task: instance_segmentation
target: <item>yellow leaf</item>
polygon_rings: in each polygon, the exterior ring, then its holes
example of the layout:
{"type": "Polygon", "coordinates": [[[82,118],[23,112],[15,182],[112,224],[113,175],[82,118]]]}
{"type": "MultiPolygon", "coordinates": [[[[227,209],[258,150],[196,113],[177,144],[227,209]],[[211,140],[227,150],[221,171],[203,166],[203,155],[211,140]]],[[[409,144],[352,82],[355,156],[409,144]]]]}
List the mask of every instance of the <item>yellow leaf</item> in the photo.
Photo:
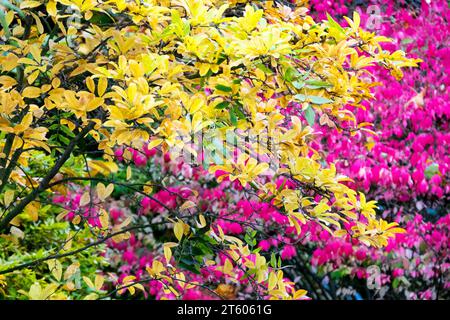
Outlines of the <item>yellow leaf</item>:
{"type": "Polygon", "coordinates": [[[14,199],[14,190],[7,190],[4,194],[4,203],[5,207],[9,207],[10,203],[11,204],[14,199]]]}
{"type": "Polygon", "coordinates": [[[103,209],[100,210],[99,218],[101,225],[101,226],[103,229],[107,229],[109,226],[109,216],[107,212],[103,209]]]}
{"type": "Polygon", "coordinates": [[[91,200],[90,195],[88,191],[86,191],[81,197],[80,199],[79,206],[84,206],[90,203],[91,200]]]}
{"type": "Polygon", "coordinates": [[[230,275],[233,269],[233,266],[229,259],[226,259],[226,260],[223,267],[223,272],[228,275],[230,275]]]}
{"type": "MultiPolygon", "coordinates": [[[[38,65],[38,63],[32,59],[24,57],[25,58],[19,58],[17,62],[21,64],[24,64],[36,66],[38,65]]],[[[31,49],[30,50],[31,52],[31,49]]]]}
{"type": "Polygon", "coordinates": [[[104,94],[106,90],[108,83],[106,78],[103,77],[99,79],[98,86],[97,91],[98,89],[98,96],[102,97],[104,94]]]}
{"type": "Polygon", "coordinates": [[[94,293],[91,293],[89,294],[82,299],[85,300],[94,300],[98,299],[99,295],[98,297],[98,294],[94,293]]]}
{"type": "Polygon", "coordinates": [[[80,223],[81,221],[81,217],[78,215],[76,216],[72,219],[72,223],[76,225],[80,223]]]}
{"type": "Polygon", "coordinates": [[[163,249],[164,251],[164,255],[167,263],[171,263],[170,262],[172,256],[172,252],[170,247],[166,246],[165,245],[163,249]]]}
{"type": "Polygon", "coordinates": [[[96,275],[95,279],[94,283],[95,281],[95,288],[97,291],[101,290],[102,287],[104,282],[104,277],[100,275],[96,275]]]}
{"type": "Polygon", "coordinates": [[[43,3],[39,1],[24,1],[20,3],[20,9],[32,8],[40,6],[43,3]]]}
{"type": "Polygon", "coordinates": [[[334,231],[334,236],[337,237],[342,237],[346,235],[347,233],[347,231],[343,229],[338,230],[334,231]]]}
{"type": "Polygon", "coordinates": [[[93,14],[93,12],[91,11],[87,11],[86,13],[85,11],[85,16],[84,16],[86,20],[90,20],[92,18],[93,14]]]}
{"type": "Polygon", "coordinates": [[[121,224],[117,226],[119,230],[124,228],[130,224],[132,220],[132,218],[131,217],[127,217],[121,224]]]}
{"type": "Polygon", "coordinates": [[[162,139],[157,139],[150,141],[148,147],[149,150],[154,148],[159,145],[165,140],[162,139]]]}
{"type": "Polygon", "coordinates": [[[39,16],[32,12],[30,12],[33,17],[35,20],[37,29],[40,34],[44,33],[44,28],[42,22],[41,23],[39,16]]]}
{"type": "Polygon", "coordinates": [[[273,290],[276,286],[278,281],[278,279],[275,273],[273,272],[271,272],[269,276],[268,285],[268,289],[269,291],[273,290]]]}
{"type": "Polygon", "coordinates": [[[170,263],[170,260],[172,256],[172,253],[171,248],[174,247],[178,246],[178,244],[173,242],[167,242],[166,244],[165,242],[163,246],[164,254],[167,263],[170,263]]]}
{"type": "Polygon", "coordinates": [[[182,221],[178,221],[178,222],[174,224],[174,233],[179,242],[182,238],[183,237],[184,229],[184,223],[182,221]]]}
{"type": "Polygon", "coordinates": [[[41,89],[36,87],[27,87],[23,90],[22,95],[25,98],[35,98],[39,97],[41,93],[41,89]]]}
{"type": "Polygon", "coordinates": [[[17,82],[14,78],[7,76],[0,76],[0,83],[3,87],[4,85],[4,89],[7,89],[12,87],[16,85],[17,83],[17,82]]]}
{"type": "Polygon", "coordinates": [[[122,284],[125,285],[132,283],[136,278],[135,276],[131,275],[124,277],[122,281],[122,284]]]}
{"type": "Polygon", "coordinates": [[[66,280],[67,280],[77,273],[79,270],[80,264],[78,262],[74,262],[76,263],[73,263],[68,267],[64,273],[63,279],[66,280]]]}
{"type": "Polygon", "coordinates": [[[54,294],[59,285],[54,283],[47,285],[43,291],[42,290],[41,296],[41,300],[45,300],[49,298],[52,294],[54,294]]]}
{"type": "Polygon", "coordinates": [[[360,23],[360,17],[359,13],[355,10],[353,13],[353,18],[355,32],[359,27],[360,23]]]}
{"type": "Polygon", "coordinates": [[[91,171],[91,176],[95,176],[100,173],[106,176],[112,173],[118,172],[118,168],[117,164],[111,161],[93,160],[89,160],[88,164],[91,171]]]}
{"type": "Polygon", "coordinates": [[[196,204],[192,201],[186,201],[180,208],[180,210],[185,210],[196,206],[196,204]]]}
{"type": "Polygon", "coordinates": [[[164,266],[161,262],[157,260],[153,260],[152,264],[152,268],[148,267],[146,269],[150,276],[153,276],[161,274],[162,272],[166,270],[164,266]]]}
{"type": "Polygon", "coordinates": [[[39,283],[37,282],[35,282],[30,288],[28,294],[31,300],[41,300],[42,290],[42,289],[39,283]]]}
{"type": "Polygon", "coordinates": [[[102,183],[101,182],[97,184],[96,189],[97,194],[99,199],[102,201],[103,201],[109,196],[110,196],[114,189],[114,185],[110,183],[107,187],[102,183]]]}
{"type": "Polygon", "coordinates": [[[95,91],[95,84],[92,78],[93,77],[90,77],[86,78],[86,85],[88,89],[91,93],[94,93],[95,91]]]}
{"type": "Polygon", "coordinates": [[[153,187],[148,185],[147,185],[143,187],[143,190],[145,194],[151,194],[153,191],[153,187]]]}
{"type": "Polygon", "coordinates": [[[1,68],[4,69],[2,70],[7,72],[17,67],[19,58],[14,54],[13,53],[9,53],[2,61],[1,59],[1,68]]]}
{"type": "Polygon", "coordinates": [[[38,76],[39,76],[40,72],[39,70],[35,70],[34,72],[29,75],[31,76],[28,76],[27,80],[30,85],[35,81],[38,76]]]}
{"type": "Polygon", "coordinates": [[[49,15],[53,17],[56,16],[57,12],[56,2],[54,0],[50,0],[47,4],[46,8],[49,15]]]}
{"type": "Polygon", "coordinates": [[[224,235],[225,237],[223,230],[220,225],[217,225],[218,230],[219,232],[219,236],[222,241],[224,240],[224,235]]]}
{"type": "Polygon", "coordinates": [[[57,77],[56,77],[52,80],[52,84],[53,88],[58,88],[60,86],[61,82],[59,78],[57,77]]]}
{"type": "Polygon", "coordinates": [[[201,228],[205,227],[207,223],[206,224],[206,220],[205,218],[201,213],[199,216],[200,224],[200,226],[201,228]]]}
{"type": "Polygon", "coordinates": [[[51,260],[47,261],[48,266],[50,271],[57,281],[60,281],[62,276],[62,265],[58,260],[54,259],[55,260],[51,260]]]}
{"type": "Polygon", "coordinates": [[[65,290],[69,291],[73,291],[77,288],[75,288],[75,284],[71,281],[70,281],[66,283],[63,287],[65,290]]]}
{"type": "Polygon", "coordinates": [[[10,230],[11,235],[12,235],[17,238],[19,239],[23,239],[24,237],[24,232],[20,229],[14,226],[12,226],[10,230]]]}
{"type": "Polygon", "coordinates": [[[89,288],[94,289],[95,289],[95,285],[93,283],[88,277],[84,276],[83,275],[83,279],[88,286],[89,288]]]}
{"type": "Polygon", "coordinates": [[[296,299],[300,298],[306,295],[307,293],[307,291],[305,290],[297,290],[294,295],[293,298],[296,299]]]}
{"type": "Polygon", "coordinates": [[[130,180],[132,176],[132,170],[130,166],[128,166],[126,172],[126,180],[130,180]]]}
{"type": "Polygon", "coordinates": [[[72,232],[69,232],[66,238],[65,243],[63,249],[65,251],[66,251],[70,250],[72,246],[73,234],[72,232]]]}
{"type": "Polygon", "coordinates": [[[119,243],[130,238],[130,236],[131,236],[129,232],[125,232],[125,233],[117,235],[113,237],[112,236],[112,240],[116,243],[119,243]]]}
{"type": "Polygon", "coordinates": [[[17,134],[21,133],[28,129],[30,126],[33,120],[33,116],[32,112],[28,112],[23,118],[21,122],[21,123],[14,127],[14,132],[17,134]]]}

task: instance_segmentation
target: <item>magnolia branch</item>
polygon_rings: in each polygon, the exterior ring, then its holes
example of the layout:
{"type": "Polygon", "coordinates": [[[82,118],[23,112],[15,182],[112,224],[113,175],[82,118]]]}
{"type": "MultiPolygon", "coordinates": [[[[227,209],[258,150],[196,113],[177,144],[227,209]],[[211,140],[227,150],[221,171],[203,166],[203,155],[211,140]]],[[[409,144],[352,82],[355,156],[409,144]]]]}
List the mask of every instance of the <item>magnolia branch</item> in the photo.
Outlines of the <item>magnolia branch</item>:
{"type": "Polygon", "coordinates": [[[12,220],[23,211],[26,206],[36,198],[39,194],[47,189],[51,180],[53,179],[60,169],[69,158],[72,152],[77,145],[84,136],[91,130],[92,130],[95,124],[94,122],[90,122],[87,126],[82,129],[69,144],[54,166],[49,172],[41,181],[37,187],[37,188],[32,191],[16,206],[7,214],[0,221],[0,232],[4,231],[12,220]]]}
{"type": "Polygon", "coordinates": [[[26,268],[36,266],[48,260],[57,259],[65,257],[71,256],[84,251],[92,247],[97,246],[118,235],[131,231],[135,230],[148,228],[153,226],[158,225],[169,223],[167,220],[163,222],[158,222],[149,224],[132,226],[110,234],[96,241],[75,250],[64,253],[55,254],[49,255],[49,256],[32,261],[18,265],[14,267],[0,271],[0,275],[9,273],[26,268]]]}

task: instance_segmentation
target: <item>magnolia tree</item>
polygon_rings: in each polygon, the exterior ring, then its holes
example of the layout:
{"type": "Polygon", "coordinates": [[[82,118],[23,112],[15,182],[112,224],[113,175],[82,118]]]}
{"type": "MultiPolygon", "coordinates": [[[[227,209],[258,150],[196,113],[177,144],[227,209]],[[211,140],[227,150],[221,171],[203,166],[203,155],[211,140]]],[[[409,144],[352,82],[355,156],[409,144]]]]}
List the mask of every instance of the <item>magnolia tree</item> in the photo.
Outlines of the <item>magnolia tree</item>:
{"type": "Polygon", "coordinates": [[[34,299],[59,298],[97,298],[148,290],[146,284],[150,282],[170,298],[184,298],[189,290],[198,288],[214,297],[226,297],[232,289],[224,283],[245,284],[248,288],[246,298],[296,299],[308,297],[284,272],[281,256],[260,251],[255,242],[264,234],[301,233],[302,225],[313,222],[332,237],[351,237],[368,246],[384,247],[395,234],[405,232],[395,222],[389,223],[376,215],[376,204],[348,186],[349,178],[336,172],[336,167],[311,146],[314,119],[342,133],[369,132],[367,123],[358,123],[349,107],[358,108],[372,96],[371,89],[375,84],[366,68],[378,65],[400,80],[403,67],[415,66],[420,60],[406,58],[402,51],[388,52],[379,44],[391,40],[360,29],[360,15],[355,12],[344,28],[329,16],[322,22],[313,21],[304,8],[275,1],[122,1],[1,1],[0,157],[0,244],[6,249],[0,255],[0,293],[17,292],[34,299]],[[103,263],[101,257],[111,258],[105,245],[120,249],[122,243],[139,242],[143,250],[151,248],[151,259],[142,262],[139,273],[129,270],[119,279],[111,272],[101,272],[92,278],[92,267],[103,263]],[[222,203],[202,190],[210,185],[227,200],[222,203]],[[224,280],[210,279],[205,270],[217,271],[224,280]],[[27,274],[34,274],[18,289],[15,281],[27,274]],[[41,246],[38,250],[32,236],[39,229],[41,246]],[[128,213],[119,212],[113,206],[119,200],[128,213]],[[240,200],[255,204],[244,210],[238,205],[240,200]],[[90,261],[84,253],[98,253],[98,260],[90,261]],[[77,296],[77,290],[84,286],[90,288],[77,296]]]}

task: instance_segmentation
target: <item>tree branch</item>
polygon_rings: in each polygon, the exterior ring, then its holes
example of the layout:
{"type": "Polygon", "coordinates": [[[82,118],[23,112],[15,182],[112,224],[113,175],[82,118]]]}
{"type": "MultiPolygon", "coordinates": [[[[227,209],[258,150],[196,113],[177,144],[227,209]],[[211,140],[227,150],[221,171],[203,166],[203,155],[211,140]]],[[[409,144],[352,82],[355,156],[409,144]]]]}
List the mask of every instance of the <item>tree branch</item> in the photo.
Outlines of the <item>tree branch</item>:
{"type": "Polygon", "coordinates": [[[75,138],[71,141],[67,147],[64,152],[47,175],[42,179],[37,188],[32,191],[12,210],[4,217],[0,221],[0,232],[4,231],[7,227],[11,220],[22,212],[26,206],[36,198],[41,192],[45,191],[48,187],[50,182],[59,171],[60,169],[69,158],[72,152],[80,140],[93,128],[95,124],[94,122],[90,122],[87,126],[82,129],[75,138]]]}
{"type": "Polygon", "coordinates": [[[171,223],[166,221],[164,222],[160,222],[143,225],[139,225],[130,227],[110,234],[100,239],[85,246],[69,252],[57,254],[53,254],[46,257],[25,263],[19,265],[5,270],[0,270],[0,275],[9,273],[29,267],[38,265],[48,260],[57,259],[73,255],[103,243],[109,239],[120,234],[126,233],[126,232],[138,229],[144,229],[155,225],[162,224],[171,223]]]}

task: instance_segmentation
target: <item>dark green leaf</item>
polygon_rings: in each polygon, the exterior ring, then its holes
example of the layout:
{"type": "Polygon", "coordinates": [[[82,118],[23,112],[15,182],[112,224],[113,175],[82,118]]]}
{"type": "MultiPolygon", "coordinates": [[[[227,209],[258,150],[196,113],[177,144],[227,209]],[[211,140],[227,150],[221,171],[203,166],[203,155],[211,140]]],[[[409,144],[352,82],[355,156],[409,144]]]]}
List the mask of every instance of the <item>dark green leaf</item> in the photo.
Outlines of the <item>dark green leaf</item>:
{"type": "Polygon", "coordinates": [[[230,119],[231,123],[233,126],[237,126],[238,122],[238,120],[236,114],[235,114],[233,109],[231,109],[230,112],[230,119]]]}
{"type": "Polygon", "coordinates": [[[293,82],[291,81],[295,80],[301,76],[301,74],[295,68],[291,67],[288,67],[284,75],[284,79],[289,82],[293,82]]]}
{"type": "Polygon", "coordinates": [[[75,134],[67,127],[63,125],[61,126],[60,127],[60,128],[64,133],[70,137],[73,137],[71,138],[75,137],[75,134]]]}
{"type": "Polygon", "coordinates": [[[218,84],[214,87],[218,90],[225,92],[231,92],[232,90],[232,88],[231,87],[220,84],[218,84]]]}
{"type": "Polygon", "coordinates": [[[275,253],[272,252],[271,256],[270,265],[274,268],[276,268],[276,258],[275,253]]]}
{"type": "Polygon", "coordinates": [[[217,106],[216,104],[215,109],[224,109],[228,107],[230,103],[227,101],[224,101],[220,102],[217,106]]]}

